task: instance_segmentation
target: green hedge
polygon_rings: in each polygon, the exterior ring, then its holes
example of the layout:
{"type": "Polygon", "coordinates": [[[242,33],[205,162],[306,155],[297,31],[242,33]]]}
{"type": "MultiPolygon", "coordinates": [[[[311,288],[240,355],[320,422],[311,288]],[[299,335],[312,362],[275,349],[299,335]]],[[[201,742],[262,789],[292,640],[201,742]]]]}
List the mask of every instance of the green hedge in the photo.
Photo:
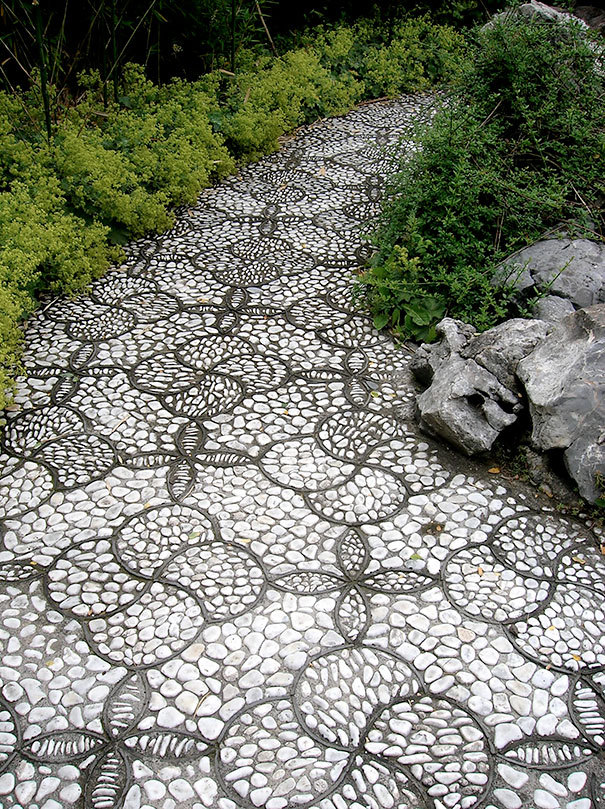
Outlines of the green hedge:
{"type": "MultiPolygon", "coordinates": [[[[217,71],[194,82],[174,81],[160,88],[145,79],[142,67],[129,64],[123,75],[119,103],[104,107],[101,82],[94,72],[81,77],[82,94],[77,103],[65,106],[55,125],[50,144],[44,136],[43,114],[36,82],[21,96],[0,92],[0,408],[9,402],[15,374],[19,372],[21,325],[43,293],[77,293],[121,257],[118,245],[132,237],[169,228],[174,221],[173,206],[194,201],[201,189],[234,171],[236,166],[278,149],[278,137],[298,126],[322,116],[344,113],[362,99],[424,89],[450,78],[460,64],[465,45],[461,34],[423,18],[399,22],[389,34],[367,21],[354,26],[319,30],[307,36],[304,45],[277,58],[250,52],[239,57],[242,69],[235,77],[217,71]]],[[[60,100],[50,98],[55,110],[60,100]]]]}
{"type": "Polygon", "coordinates": [[[605,197],[604,46],[602,37],[589,35],[577,26],[562,26],[511,17],[489,28],[477,30],[458,83],[429,127],[417,135],[421,148],[393,182],[392,197],[375,238],[378,251],[360,289],[373,313],[377,327],[389,326],[397,333],[423,340],[435,338],[434,324],[446,314],[466,320],[482,330],[509,316],[529,313],[531,302],[514,300],[511,289],[497,289],[491,284],[495,267],[503,258],[566,221],[578,234],[590,230],[593,238],[603,238],[603,201],[605,197]]]}

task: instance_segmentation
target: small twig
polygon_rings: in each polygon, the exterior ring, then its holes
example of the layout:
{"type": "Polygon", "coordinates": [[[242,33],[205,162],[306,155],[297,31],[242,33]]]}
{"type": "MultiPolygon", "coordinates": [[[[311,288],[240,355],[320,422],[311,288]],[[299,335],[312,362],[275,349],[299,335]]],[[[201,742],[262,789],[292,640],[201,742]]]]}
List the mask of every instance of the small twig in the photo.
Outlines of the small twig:
{"type": "Polygon", "coordinates": [[[111,437],[116,431],[119,427],[127,421],[130,416],[130,414],[126,414],[112,429],[110,433],[107,436],[107,438],[111,437]]]}
{"type": "Polygon", "coordinates": [[[41,314],[45,312],[55,303],[61,298],[59,296],[54,298],[42,309],[40,311],[41,314]]]}
{"type": "Polygon", "coordinates": [[[231,69],[235,75],[235,64],[236,48],[235,44],[236,28],[236,15],[237,11],[236,6],[236,0],[231,0],[230,30],[230,61],[231,69]]]}
{"type": "Polygon", "coordinates": [[[593,216],[593,212],[589,205],[587,204],[581,195],[572,182],[570,182],[570,184],[574,192],[584,207],[588,212],[591,216],[593,216]]]}
{"type": "Polygon", "coordinates": [[[7,50],[10,56],[15,62],[18,66],[25,74],[30,81],[32,80],[31,74],[20,61],[15,53],[12,52],[4,39],[0,38],[0,42],[7,50]]]}
{"type": "Polygon", "coordinates": [[[43,34],[42,31],[42,22],[39,4],[39,0],[32,0],[32,5],[35,11],[36,38],[38,49],[40,76],[40,84],[43,102],[47,139],[50,144],[52,135],[52,125],[50,111],[50,105],[48,91],[47,68],[43,34]]]}
{"type": "Polygon", "coordinates": [[[58,66],[60,57],[60,53],[63,43],[65,31],[65,27],[69,0],[66,0],[64,10],[60,32],[57,42],[50,77],[50,83],[52,86],[55,82],[56,75],[58,75],[58,66]]]}
{"type": "Polygon", "coordinates": [[[501,98],[492,110],[479,126],[479,130],[480,129],[488,123],[494,115],[502,103],[503,99],[501,98]]]}
{"type": "MultiPolygon", "coordinates": [[[[479,125],[475,131],[482,129],[491,119],[494,115],[502,103],[502,99],[500,99],[490,113],[486,117],[479,125]]],[[[472,134],[467,141],[465,145],[465,152],[468,147],[472,138],[472,134]]]]}
{"type": "Polygon", "coordinates": [[[108,81],[110,77],[112,77],[117,68],[118,65],[133,38],[144,21],[153,8],[157,0],[151,0],[151,3],[143,14],[139,19],[136,25],[134,26],[130,36],[121,50],[104,80],[108,81]]]}
{"type": "MultiPolygon", "coordinates": [[[[66,86],[73,71],[79,60],[82,49],[80,43],[78,46],[67,71],[63,79],[63,86],[66,86]]],[[[87,32],[84,38],[81,42],[90,42],[90,37],[97,18],[103,6],[99,4],[91,21],[87,32]]]]}
{"type": "Polygon", "coordinates": [[[496,235],[494,241],[494,249],[496,252],[499,250],[502,234],[503,224],[505,216],[506,209],[503,209],[501,213],[498,218],[497,230],[496,235]]]}

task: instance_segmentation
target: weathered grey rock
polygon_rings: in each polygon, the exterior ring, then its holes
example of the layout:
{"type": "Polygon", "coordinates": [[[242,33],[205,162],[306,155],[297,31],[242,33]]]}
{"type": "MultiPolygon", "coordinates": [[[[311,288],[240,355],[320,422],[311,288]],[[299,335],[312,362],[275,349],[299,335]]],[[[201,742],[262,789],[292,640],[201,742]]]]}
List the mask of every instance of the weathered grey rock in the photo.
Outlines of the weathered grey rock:
{"type": "Polygon", "coordinates": [[[467,324],[447,318],[438,324],[437,332],[442,338],[439,343],[420,347],[410,367],[418,380],[431,386],[417,397],[417,403],[420,425],[427,431],[443,438],[469,455],[488,451],[502,430],[514,423],[522,406],[522,397],[515,378],[515,370],[520,359],[528,354],[545,337],[552,326],[540,320],[511,320],[481,334],[476,334],[467,324]]]}
{"type": "Polygon", "coordinates": [[[531,0],[531,2],[523,4],[515,10],[519,15],[529,19],[537,18],[546,22],[567,23],[571,21],[579,23],[587,27],[583,20],[567,12],[555,8],[537,0],[531,0]]]}
{"type": "Polygon", "coordinates": [[[550,295],[538,300],[533,308],[533,313],[536,318],[554,323],[559,321],[568,315],[573,313],[576,310],[570,300],[554,295],[550,295]]]}
{"type": "Polygon", "coordinates": [[[471,360],[453,358],[442,366],[435,374],[431,386],[417,398],[420,426],[428,432],[439,436],[469,455],[488,451],[502,430],[514,422],[517,417],[514,410],[519,408],[517,397],[498,382],[495,376],[471,360]]]}
{"type": "Polygon", "coordinates": [[[568,299],[578,308],[586,307],[605,302],[605,245],[586,239],[564,239],[544,239],[508,257],[496,270],[494,282],[498,284],[512,284],[519,292],[548,289],[555,295],[568,299]]]}
{"type": "Polygon", "coordinates": [[[527,19],[538,19],[541,21],[552,23],[568,23],[572,21],[583,27],[588,27],[584,21],[569,13],[559,10],[537,0],[532,0],[528,3],[525,3],[514,9],[510,9],[495,15],[492,18],[484,27],[491,27],[496,23],[514,17],[519,17],[527,19]]]}
{"type": "Polygon", "coordinates": [[[583,503],[582,499],[572,490],[567,479],[562,478],[553,461],[550,454],[539,451],[528,445],[523,445],[523,455],[525,462],[526,470],[530,480],[542,491],[562,503],[575,508],[581,507],[583,503]]]}
{"type": "Polygon", "coordinates": [[[562,9],[548,5],[537,0],[531,0],[531,2],[522,4],[516,8],[510,8],[495,15],[483,26],[483,30],[490,29],[500,23],[520,21],[544,23],[548,26],[554,37],[565,39],[583,38],[589,48],[595,56],[595,69],[600,75],[604,74],[603,62],[604,48],[596,39],[585,36],[591,27],[598,29],[604,25],[605,15],[595,15],[592,7],[584,7],[584,13],[580,13],[578,8],[575,13],[570,13],[562,9]]]}
{"type": "Polygon", "coordinates": [[[577,483],[580,494],[589,502],[594,503],[599,497],[603,496],[603,475],[605,475],[605,431],[602,430],[595,441],[595,436],[585,435],[578,438],[565,452],[565,465],[570,475],[577,483]]]}
{"type": "Polygon", "coordinates": [[[533,350],[538,343],[552,330],[552,325],[539,319],[527,319],[515,318],[507,321],[474,337],[462,348],[461,355],[466,358],[472,358],[480,365],[495,375],[500,383],[515,393],[519,392],[515,374],[518,362],[533,350]]]}
{"type": "Polygon", "coordinates": [[[517,374],[526,389],[532,422],[532,443],[541,450],[562,449],[568,472],[576,482],[582,496],[592,503],[597,498],[596,475],[605,473],[605,305],[598,305],[587,309],[580,310],[563,319],[546,339],[518,364],[517,374]]]}
{"type": "Polygon", "coordinates": [[[421,384],[427,386],[431,383],[434,373],[443,363],[454,355],[458,355],[476,333],[475,329],[471,325],[455,319],[446,317],[439,322],[436,327],[436,333],[440,337],[439,341],[432,344],[422,344],[417,350],[410,364],[410,369],[421,384]]]}

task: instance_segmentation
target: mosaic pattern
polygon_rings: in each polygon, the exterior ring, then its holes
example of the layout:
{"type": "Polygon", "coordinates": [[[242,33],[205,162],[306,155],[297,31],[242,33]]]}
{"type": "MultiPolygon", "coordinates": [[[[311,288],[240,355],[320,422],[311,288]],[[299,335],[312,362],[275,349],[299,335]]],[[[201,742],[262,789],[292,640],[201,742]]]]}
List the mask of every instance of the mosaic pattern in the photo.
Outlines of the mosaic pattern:
{"type": "Polygon", "coordinates": [[[43,809],[299,809],[588,809],[605,807],[605,737],[604,546],[590,528],[542,507],[535,498],[460,468],[460,460],[416,433],[407,357],[354,306],[350,281],[369,251],[360,234],[378,212],[387,172],[396,165],[397,142],[409,143],[412,122],[430,112],[430,99],[418,97],[371,105],[301,131],[273,155],[202,195],[197,205],[181,211],[172,232],[129,246],[127,261],[77,300],[56,303],[31,319],[25,357],[28,369],[2,440],[0,565],[0,807],[43,809]]]}

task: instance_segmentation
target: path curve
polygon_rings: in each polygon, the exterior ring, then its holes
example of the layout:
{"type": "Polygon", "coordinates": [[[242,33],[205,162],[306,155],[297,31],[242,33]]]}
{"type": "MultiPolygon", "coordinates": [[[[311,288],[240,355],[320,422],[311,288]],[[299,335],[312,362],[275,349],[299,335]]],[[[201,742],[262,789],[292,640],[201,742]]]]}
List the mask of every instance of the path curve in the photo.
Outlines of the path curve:
{"type": "Polygon", "coordinates": [[[34,317],[28,327],[23,380],[2,441],[0,585],[0,806],[48,809],[202,809],[295,809],[597,808],[605,806],[605,643],[604,632],[605,560],[595,536],[580,524],[474,472],[416,432],[406,356],[351,303],[351,277],[367,255],[359,229],[377,215],[396,143],[429,108],[425,97],[372,104],[301,130],[281,150],[200,196],[199,204],[181,211],[170,233],[130,245],[127,261],[74,301],[60,301],[34,317]]]}

